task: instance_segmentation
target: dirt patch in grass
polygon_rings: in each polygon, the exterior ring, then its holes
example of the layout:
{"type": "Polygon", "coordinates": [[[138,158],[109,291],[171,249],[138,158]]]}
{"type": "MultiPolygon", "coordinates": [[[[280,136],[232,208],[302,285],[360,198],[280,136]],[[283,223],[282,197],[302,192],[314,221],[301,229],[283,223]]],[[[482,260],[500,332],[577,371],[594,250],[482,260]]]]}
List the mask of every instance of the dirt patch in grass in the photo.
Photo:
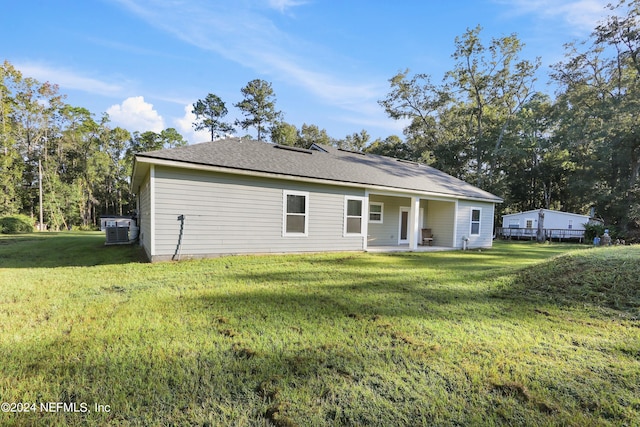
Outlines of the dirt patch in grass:
{"type": "Polygon", "coordinates": [[[246,346],[241,343],[235,343],[232,347],[233,354],[239,359],[250,359],[256,356],[257,352],[254,350],[246,346]]]}
{"type": "Polygon", "coordinates": [[[493,391],[500,395],[507,397],[512,397],[522,402],[527,402],[531,400],[530,393],[524,385],[516,383],[507,383],[503,384],[492,384],[493,391]]]}

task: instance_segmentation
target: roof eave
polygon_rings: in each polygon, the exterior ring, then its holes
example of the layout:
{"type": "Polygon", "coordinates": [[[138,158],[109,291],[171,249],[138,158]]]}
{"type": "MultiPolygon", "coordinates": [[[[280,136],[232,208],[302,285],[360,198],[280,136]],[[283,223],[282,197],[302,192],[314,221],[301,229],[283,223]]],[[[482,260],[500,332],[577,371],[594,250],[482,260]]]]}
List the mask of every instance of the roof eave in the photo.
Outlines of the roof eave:
{"type": "Polygon", "coordinates": [[[136,189],[134,183],[143,179],[149,169],[144,169],[144,173],[140,173],[140,164],[174,167],[196,170],[224,173],[258,177],[289,180],[293,179],[304,182],[364,189],[371,191],[376,191],[398,193],[408,196],[413,195],[420,195],[450,199],[487,202],[494,203],[502,203],[504,200],[498,197],[476,197],[463,194],[445,193],[423,190],[377,185],[358,182],[341,181],[323,178],[277,173],[230,167],[196,163],[191,161],[187,161],[164,159],[146,155],[137,155],[134,165],[134,172],[132,178],[132,190],[136,189]],[[137,176],[136,174],[137,169],[139,171],[137,176]]]}
{"type": "Polygon", "coordinates": [[[152,162],[139,161],[139,156],[136,155],[134,158],[134,162],[132,172],[130,185],[130,189],[133,194],[137,194],[142,181],[147,174],[149,169],[152,162]]]}

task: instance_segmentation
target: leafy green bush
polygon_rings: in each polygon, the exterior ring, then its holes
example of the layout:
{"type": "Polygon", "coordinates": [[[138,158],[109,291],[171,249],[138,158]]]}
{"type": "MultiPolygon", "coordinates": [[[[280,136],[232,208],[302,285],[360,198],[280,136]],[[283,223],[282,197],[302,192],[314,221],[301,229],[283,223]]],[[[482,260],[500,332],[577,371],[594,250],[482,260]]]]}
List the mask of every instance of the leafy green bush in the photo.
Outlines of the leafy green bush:
{"type": "Polygon", "coordinates": [[[585,241],[588,243],[592,243],[595,237],[602,237],[605,231],[608,230],[610,237],[614,240],[620,238],[624,239],[625,235],[617,230],[615,227],[602,225],[603,224],[584,224],[585,228],[585,241]]]}
{"type": "Polygon", "coordinates": [[[30,233],[34,231],[33,219],[25,215],[14,215],[0,218],[0,232],[4,234],[30,233]]]}
{"type": "Polygon", "coordinates": [[[588,223],[584,224],[585,230],[585,242],[591,243],[595,237],[600,237],[603,235],[606,228],[604,225],[595,223],[588,223]]]}

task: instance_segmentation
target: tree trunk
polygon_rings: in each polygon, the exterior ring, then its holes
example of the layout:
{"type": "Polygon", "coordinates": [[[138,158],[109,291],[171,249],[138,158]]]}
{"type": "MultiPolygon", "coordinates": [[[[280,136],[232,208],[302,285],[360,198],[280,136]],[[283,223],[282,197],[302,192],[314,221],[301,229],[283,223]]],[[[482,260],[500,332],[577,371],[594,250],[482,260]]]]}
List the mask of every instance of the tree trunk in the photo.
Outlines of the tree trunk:
{"type": "Polygon", "coordinates": [[[544,227],[544,210],[540,209],[538,216],[537,238],[537,243],[543,243],[546,239],[546,237],[544,227]]]}

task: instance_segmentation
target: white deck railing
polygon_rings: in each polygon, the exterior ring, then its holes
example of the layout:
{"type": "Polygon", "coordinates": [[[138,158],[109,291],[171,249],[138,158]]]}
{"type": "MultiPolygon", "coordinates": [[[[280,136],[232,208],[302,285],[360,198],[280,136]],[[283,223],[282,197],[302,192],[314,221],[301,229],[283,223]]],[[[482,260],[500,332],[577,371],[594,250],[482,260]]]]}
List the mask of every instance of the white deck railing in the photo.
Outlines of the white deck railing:
{"type": "MultiPolygon", "coordinates": [[[[496,231],[496,237],[500,238],[535,239],[537,235],[537,229],[531,228],[520,228],[498,227],[496,231]]],[[[570,240],[571,239],[583,242],[585,230],[567,229],[551,229],[545,228],[544,231],[546,239],[570,240]]]]}

